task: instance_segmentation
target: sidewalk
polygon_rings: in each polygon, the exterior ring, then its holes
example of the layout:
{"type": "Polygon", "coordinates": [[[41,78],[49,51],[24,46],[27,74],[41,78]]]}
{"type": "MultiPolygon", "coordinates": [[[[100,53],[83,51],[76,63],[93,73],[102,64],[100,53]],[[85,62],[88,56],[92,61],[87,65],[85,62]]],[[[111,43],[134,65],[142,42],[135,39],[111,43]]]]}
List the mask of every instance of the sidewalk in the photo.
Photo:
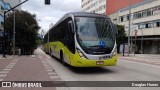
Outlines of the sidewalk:
{"type": "Polygon", "coordinates": [[[0,54],[0,60],[3,59],[12,59],[18,57],[18,55],[13,55],[15,56],[11,55],[6,55],[6,57],[3,57],[3,54],[0,54]]]}
{"type": "MultiPolygon", "coordinates": [[[[21,56],[13,56],[7,55],[7,58],[0,57],[0,81],[60,81],[61,79],[56,73],[47,61],[46,62],[47,57],[41,55],[37,55],[21,56]]],[[[18,90],[16,89],[25,90],[54,90],[57,88],[53,87],[48,87],[46,88],[0,88],[0,90],[18,90]]]]}
{"type": "Polygon", "coordinates": [[[158,54],[137,54],[133,55],[135,54],[130,54],[129,57],[126,53],[123,57],[123,54],[118,54],[118,59],[123,60],[133,61],[138,62],[150,64],[156,65],[160,66],[160,55],[158,54]]]}

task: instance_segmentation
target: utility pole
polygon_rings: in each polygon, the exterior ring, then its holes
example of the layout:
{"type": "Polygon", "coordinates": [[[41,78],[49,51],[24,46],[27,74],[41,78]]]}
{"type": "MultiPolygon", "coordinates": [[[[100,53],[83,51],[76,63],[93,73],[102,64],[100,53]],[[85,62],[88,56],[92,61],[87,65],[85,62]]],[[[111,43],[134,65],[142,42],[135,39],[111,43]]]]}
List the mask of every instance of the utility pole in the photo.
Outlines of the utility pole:
{"type": "Polygon", "coordinates": [[[14,17],[13,21],[14,19],[13,31],[13,55],[15,55],[15,9],[14,11],[14,17]]]}
{"type": "Polygon", "coordinates": [[[141,44],[141,54],[143,54],[143,33],[142,29],[140,29],[142,33],[141,44]]]}
{"type": "Polygon", "coordinates": [[[131,0],[129,0],[129,5],[130,3],[129,8],[129,22],[128,35],[128,57],[130,53],[130,31],[131,27],[130,29],[131,25],[131,0]]]}

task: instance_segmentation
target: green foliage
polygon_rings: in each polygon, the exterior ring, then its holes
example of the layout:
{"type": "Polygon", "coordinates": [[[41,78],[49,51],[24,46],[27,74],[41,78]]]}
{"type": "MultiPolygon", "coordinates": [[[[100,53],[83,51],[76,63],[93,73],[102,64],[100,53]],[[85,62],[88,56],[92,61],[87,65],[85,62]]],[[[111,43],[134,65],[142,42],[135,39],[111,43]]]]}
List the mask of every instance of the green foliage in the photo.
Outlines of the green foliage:
{"type": "MultiPolygon", "coordinates": [[[[22,52],[22,54],[32,54],[34,49],[37,48],[38,44],[38,31],[40,28],[38,25],[37,20],[36,22],[36,17],[35,13],[34,15],[26,11],[16,11],[15,14],[15,29],[16,47],[17,47],[21,48],[22,52]]],[[[6,30],[9,34],[10,37],[8,38],[10,43],[11,42],[13,41],[13,20],[14,14],[12,13],[10,14],[9,14],[6,20],[6,30]]]]}
{"type": "Polygon", "coordinates": [[[126,39],[126,34],[125,33],[124,26],[120,25],[117,25],[118,32],[117,39],[117,49],[119,53],[120,44],[121,44],[125,43],[126,39]]]}

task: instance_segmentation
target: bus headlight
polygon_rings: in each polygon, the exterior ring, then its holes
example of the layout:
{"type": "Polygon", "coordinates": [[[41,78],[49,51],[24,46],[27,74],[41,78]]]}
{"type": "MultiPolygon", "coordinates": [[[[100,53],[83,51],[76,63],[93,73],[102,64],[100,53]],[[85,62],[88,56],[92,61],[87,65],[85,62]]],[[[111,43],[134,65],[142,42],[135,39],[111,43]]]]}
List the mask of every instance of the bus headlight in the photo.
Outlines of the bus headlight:
{"type": "Polygon", "coordinates": [[[117,52],[115,50],[113,53],[113,56],[115,56],[117,52]]]}
{"type": "Polygon", "coordinates": [[[79,56],[84,59],[87,59],[85,55],[79,50],[77,49],[79,56]]]}

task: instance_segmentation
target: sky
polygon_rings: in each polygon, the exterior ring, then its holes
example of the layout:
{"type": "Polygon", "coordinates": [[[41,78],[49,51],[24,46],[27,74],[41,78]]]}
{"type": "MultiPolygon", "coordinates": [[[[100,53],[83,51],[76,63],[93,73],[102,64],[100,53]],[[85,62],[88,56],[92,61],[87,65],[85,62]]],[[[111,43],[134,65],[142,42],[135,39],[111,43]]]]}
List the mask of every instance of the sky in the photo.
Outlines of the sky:
{"type": "MultiPolygon", "coordinates": [[[[46,33],[48,31],[49,27],[49,26],[51,23],[55,24],[62,16],[69,12],[74,12],[81,11],[81,0],[51,0],[51,4],[50,5],[46,5],[44,4],[44,0],[30,0],[28,1],[22,5],[22,10],[28,11],[33,14],[36,14],[38,23],[41,28],[40,31],[43,29],[46,33]]],[[[23,1],[25,0],[20,0],[23,1]]]]}

